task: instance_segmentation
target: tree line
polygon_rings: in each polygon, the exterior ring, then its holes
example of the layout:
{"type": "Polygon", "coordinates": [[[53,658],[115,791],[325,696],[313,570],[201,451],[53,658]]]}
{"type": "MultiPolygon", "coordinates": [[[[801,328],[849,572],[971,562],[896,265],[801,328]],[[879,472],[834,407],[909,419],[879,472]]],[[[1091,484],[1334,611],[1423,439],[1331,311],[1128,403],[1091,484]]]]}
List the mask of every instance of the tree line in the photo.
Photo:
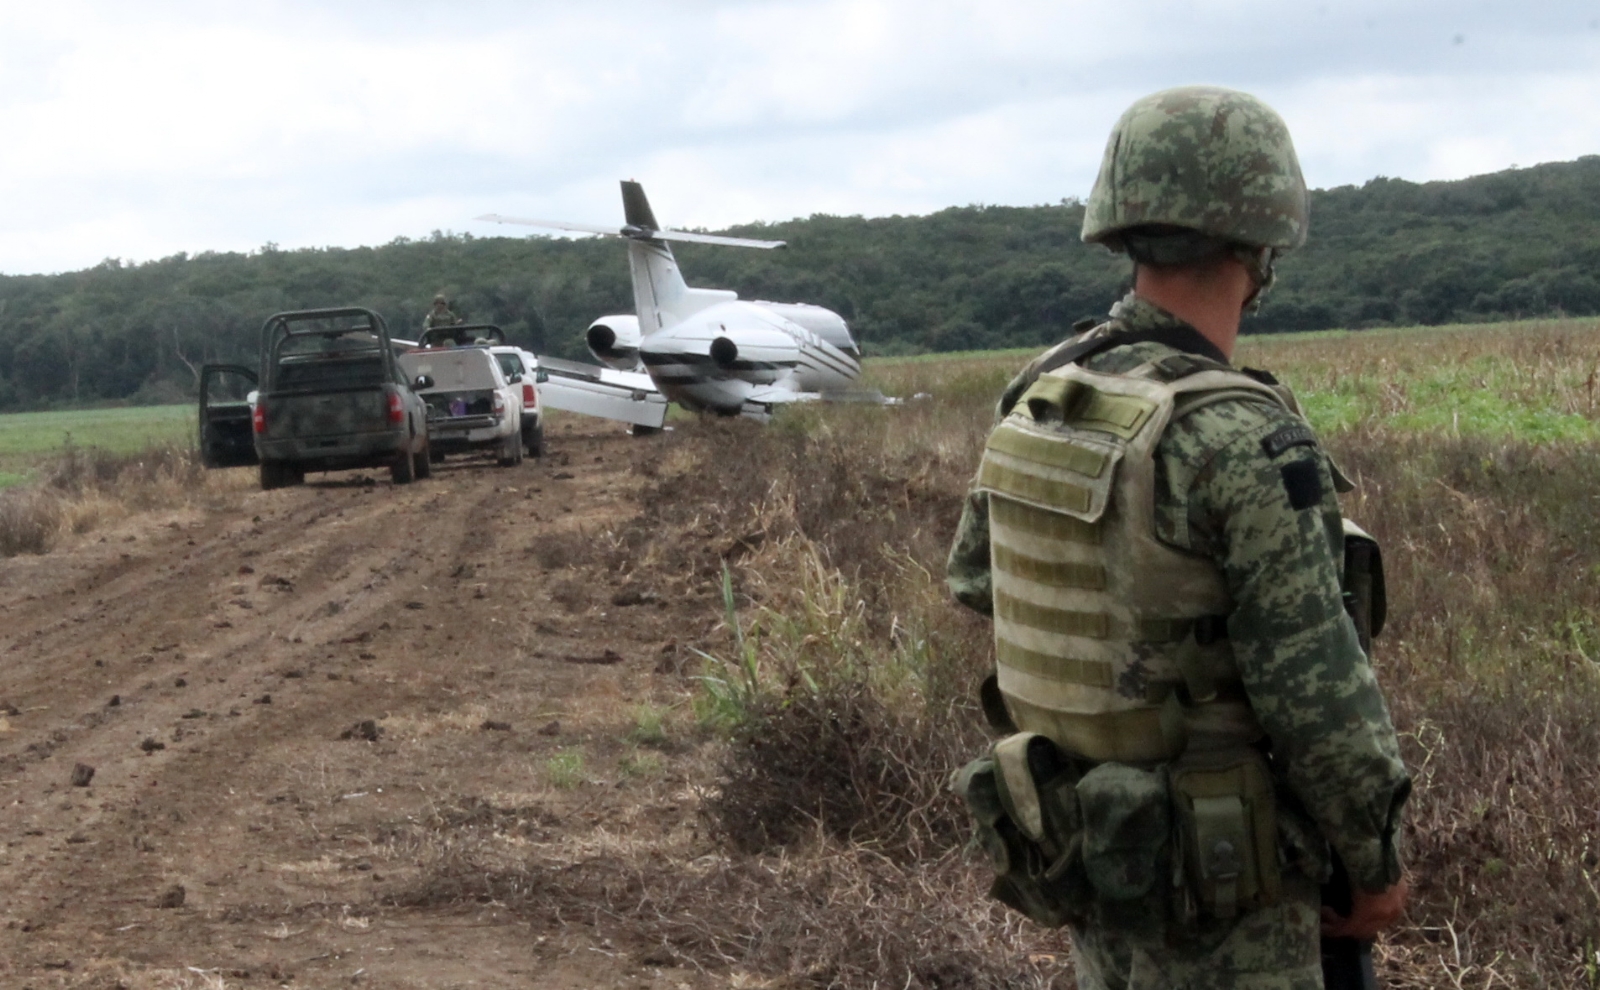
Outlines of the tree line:
{"type": "MultiPolygon", "coordinates": [[[[333,305],[362,305],[382,313],[398,337],[415,332],[435,292],[445,291],[458,315],[503,326],[510,339],[540,353],[583,359],[583,330],[597,315],[632,311],[626,252],[614,241],[437,233],[374,247],[184,254],[133,265],[111,259],[86,270],[52,275],[0,275],[0,411],[91,403],[183,401],[193,395],[196,367],[211,360],[253,364],[258,328],[275,311],[333,305]]],[[[1415,183],[1388,178],[1311,193],[1311,241],[1279,264],[1279,282],[1245,331],[1261,333],[1600,314],[1600,155],[1448,182],[1415,183]]],[[[1069,200],[1038,207],[958,206],[926,216],[871,218],[818,215],[786,222],[735,227],[727,233],[787,240],[788,251],[762,253],[679,243],[673,247],[691,284],[737,289],[744,298],[813,302],[846,317],[869,356],[1048,344],[1062,338],[1081,317],[1100,314],[1128,285],[1129,263],[1078,240],[1083,204],[1069,200]]]]}

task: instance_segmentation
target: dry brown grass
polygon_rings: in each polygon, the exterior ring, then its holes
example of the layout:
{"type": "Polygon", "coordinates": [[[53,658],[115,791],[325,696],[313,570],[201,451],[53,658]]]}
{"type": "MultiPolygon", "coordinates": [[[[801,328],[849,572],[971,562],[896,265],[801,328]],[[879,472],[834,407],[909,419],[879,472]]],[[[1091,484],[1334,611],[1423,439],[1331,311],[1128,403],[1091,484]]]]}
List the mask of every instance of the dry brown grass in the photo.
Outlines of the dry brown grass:
{"type": "Polygon", "coordinates": [[[130,454],[115,454],[95,448],[67,447],[53,464],[48,465],[38,482],[0,491],[0,557],[47,553],[65,537],[82,535],[135,512],[186,505],[202,494],[241,489],[255,484],[254,473],[246,470],[206,471],[192,447],[161,443],[130,454]]]}

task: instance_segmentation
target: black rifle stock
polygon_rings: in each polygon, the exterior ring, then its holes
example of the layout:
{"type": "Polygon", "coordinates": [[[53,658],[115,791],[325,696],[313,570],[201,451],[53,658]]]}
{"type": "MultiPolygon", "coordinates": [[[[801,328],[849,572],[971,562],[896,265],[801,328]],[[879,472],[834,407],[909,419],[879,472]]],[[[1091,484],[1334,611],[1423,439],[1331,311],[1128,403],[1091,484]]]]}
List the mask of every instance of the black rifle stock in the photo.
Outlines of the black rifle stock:
{"type": "MultiPolygon", "coordinates": [[[[1321,960],[1325,990],[1378,990],[1372,958],[1372,941],[1349,937],[1331,937],[1324,935],[1321,939],[1321,960]]],[[[1345,867],[1336,851],[1332,851],[1333,871],[1329,882],[1322,887],[1322,903],[1342,916],[1349,916],[1353,906],[1351,883],[1345,867]]]]}

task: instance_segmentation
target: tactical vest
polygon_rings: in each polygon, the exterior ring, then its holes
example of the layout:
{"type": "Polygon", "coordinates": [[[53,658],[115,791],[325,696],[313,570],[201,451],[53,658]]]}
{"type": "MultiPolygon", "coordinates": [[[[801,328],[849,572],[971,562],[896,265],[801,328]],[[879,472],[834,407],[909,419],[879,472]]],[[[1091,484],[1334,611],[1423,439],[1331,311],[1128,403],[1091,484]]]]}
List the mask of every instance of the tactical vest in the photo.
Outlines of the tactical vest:
{"type": "Polygon", "coordinates": [[[1188,750],[1236,748],[1263,736],[1242,688],[1225,627],[1233,606],[1221,571],[1208,559],[1175,549],[1156,538],[1154,451],[1168,424],[1200,407],[1227,399],[1264,400],[1297,413],[1292,398],[1242,373],[1178,357],[1150,363],[1125,373],[1104,375],[1071,363],[1042,374],[989,437],[976,486],[988,495],[998,689],[1018,730],[1043,734],[1072,754],[1093,762],[1145,763],[1171,759],[1188,750]]]}

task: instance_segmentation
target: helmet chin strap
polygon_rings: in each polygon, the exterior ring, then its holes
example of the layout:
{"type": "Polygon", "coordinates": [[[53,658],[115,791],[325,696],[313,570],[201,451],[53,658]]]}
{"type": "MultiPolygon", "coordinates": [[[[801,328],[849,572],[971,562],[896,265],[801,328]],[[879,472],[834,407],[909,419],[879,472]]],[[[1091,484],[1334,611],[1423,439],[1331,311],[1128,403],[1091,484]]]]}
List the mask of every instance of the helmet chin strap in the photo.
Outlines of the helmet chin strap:
{"type": "Polygon", "coordinates": [[[1256,248],[1243,245],[1234,245],[1233,250],[1234,257],[1245,266],[1254,284],[1254,290],[1245,301],[1242,311],[1251,314],[1258,313],[1266,294],[1275,282],[1275,264],[1278,253],[1276,249],[1269,247],[1256,248]]]}

